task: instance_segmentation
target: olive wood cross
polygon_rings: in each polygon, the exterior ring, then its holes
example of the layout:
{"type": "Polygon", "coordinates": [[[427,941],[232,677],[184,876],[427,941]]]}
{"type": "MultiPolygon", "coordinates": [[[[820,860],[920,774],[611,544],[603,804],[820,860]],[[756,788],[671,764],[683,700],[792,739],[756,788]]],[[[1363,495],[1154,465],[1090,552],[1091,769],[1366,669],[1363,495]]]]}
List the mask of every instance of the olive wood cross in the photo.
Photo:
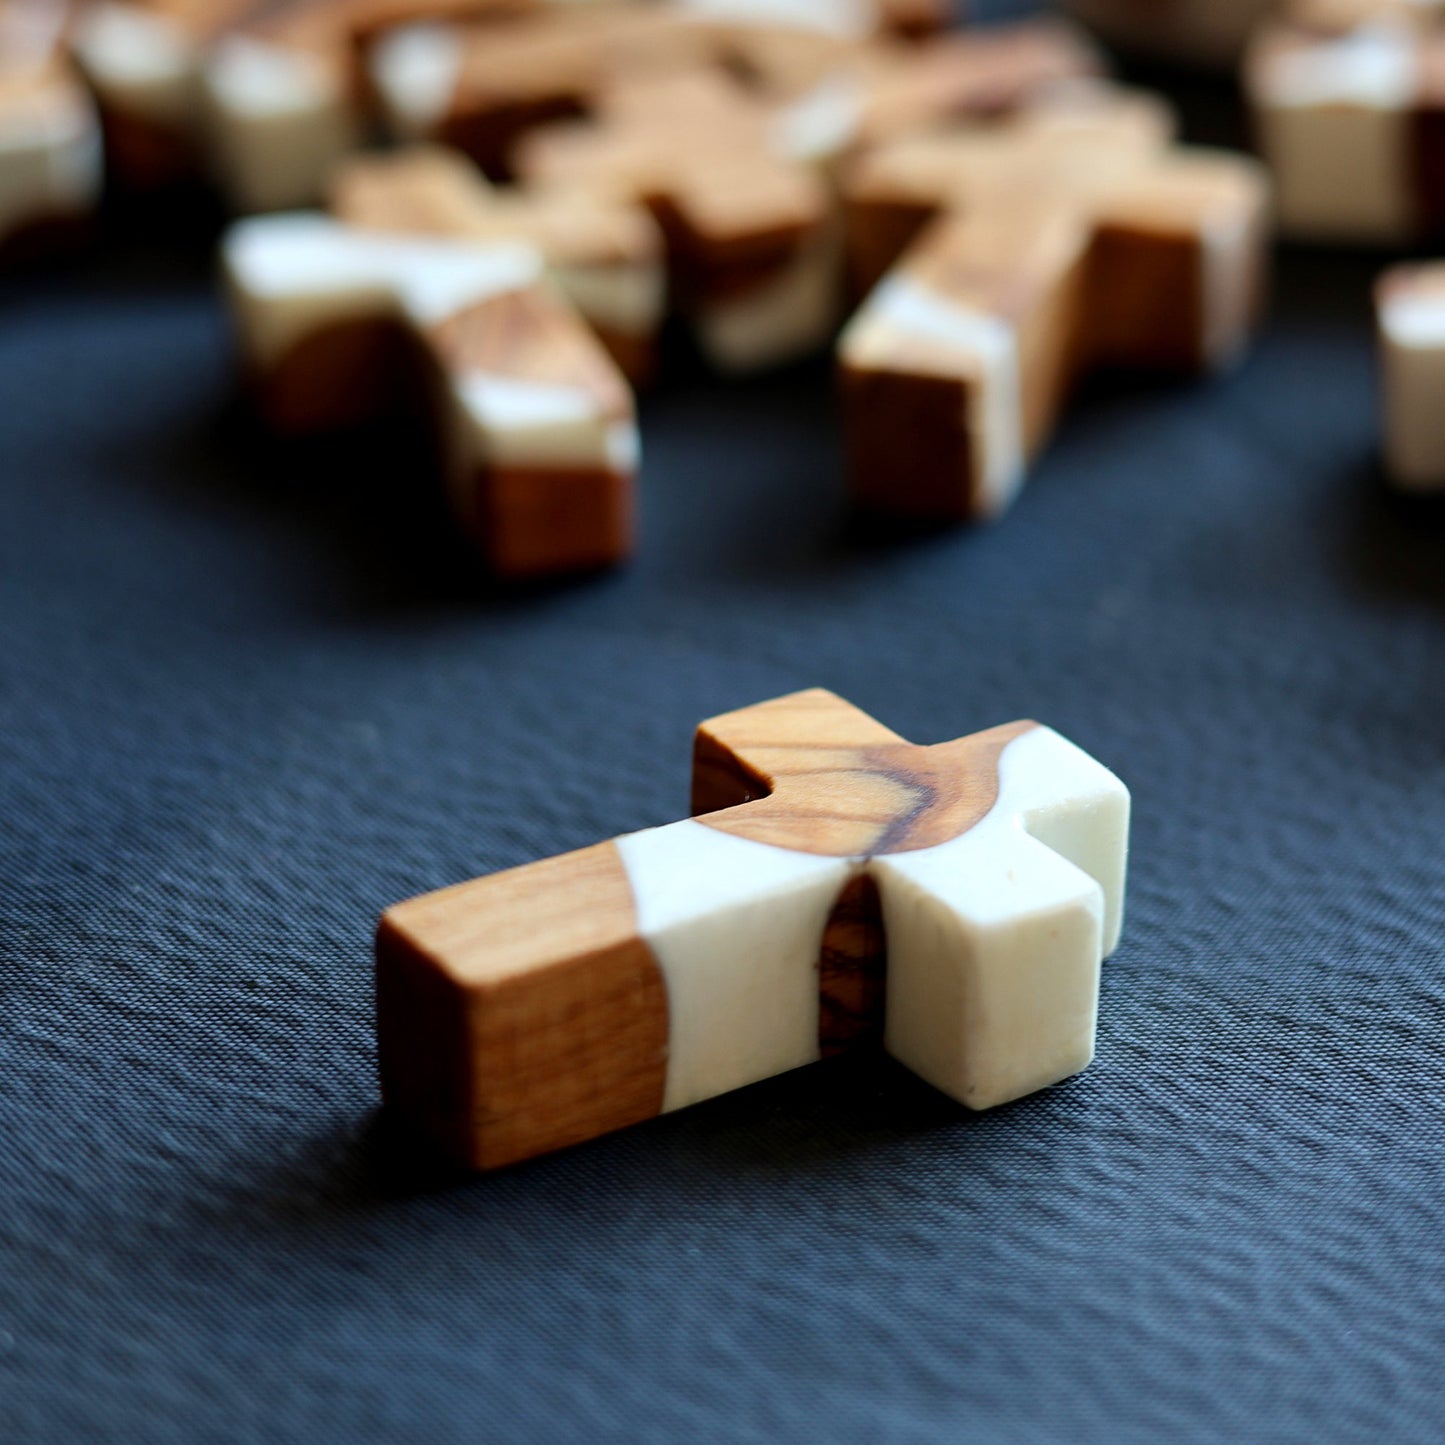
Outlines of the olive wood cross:
{"type": "Polygon", "coordinates": [[[839,352],[851,485],[855,499],[874,509],[937,521],[995,515],[1011,502],[1077,380],[1100,365],[1193,372],[1225,367],[1240,355],[1257,316],[1265,264],[1267,187],[1259,164],[1238,155],[1172,146],[1170,117],[1150,98],[1105,87],[1035,108],[996,126],[919,136],[876,149],[845,180],[851,270],[859,290],[879,282],[841,336],[839,352]]]}
{"type": "Polygon", "coordinates": [[[1091,1061],[1100,963],[1119,938],[1128,831],[1129,793],[1108,770],[1049,728],[1020,721],[932,747],[914,746],[831,693],[813,689],[706,721],[695,735],[691,818],[429,894],[392,907],[382,918],[376,946],[379,1054],[385,1100],[472,1168],[495,1168],[651,1118],[871,1040],[963,1105],[981,1110],[1074,1075],[1091,1061]]]}

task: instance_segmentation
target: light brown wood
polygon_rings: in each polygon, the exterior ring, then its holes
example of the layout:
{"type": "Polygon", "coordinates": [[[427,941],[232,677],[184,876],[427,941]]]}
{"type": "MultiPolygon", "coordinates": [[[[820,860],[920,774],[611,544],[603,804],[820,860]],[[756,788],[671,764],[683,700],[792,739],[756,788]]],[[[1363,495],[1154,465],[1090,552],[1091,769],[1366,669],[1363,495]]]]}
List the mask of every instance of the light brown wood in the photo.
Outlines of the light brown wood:
{"type": "Polygon", "coordinates": [[[699,819],[710,827],[758,842],[818,855],[865,857],[932,847],[968,832],[997,800],[997,759],[1008,742],[1037,725],[1021,721],[930,748],[910,744],[831,693],[818,688],[708,720],[699,727],[694,750],[694,802],[712,805],[699,819]],[[729,788],[737,804],[726,805],[729,788]]]}
{"type": "Polygon", "coordinates": [[[857,290],[865,293],[895,263],[928,222],[948,212],[959,214],[1047,205],[1086,214],[1099,205],[1110,189],[1147,168],[1154,168],[1172,140],[1175,127],[1172,111],[1155,96],[1102,84],[1077,87],[1014,112],[990,127],[966,126],[950,131],[910,137],[877,148],[848,169],[843,184],[851,269],[857,290]]]}
{"type": "Polygon", "coordinates": [[[537,125],[594,114],[603,91],[615,83],[721,64],[732,52],[721,30],[692,20],[675,7],[661,5],[619,4],[569,7],[545,7],[522,22],[504,27],[470,26],[455,32],[459,49],[459,73],[445,109],[425,138],[442,141],[466,151],[493,177],[504,180],[512,174],[512,148],[537,125]]]}
{"type": "Polygon", "coordinates": [[[649,1118],[660,1112],[666,1073],[667,998],[655,961],[637,932],[630,885],[614,844],[608,843],[424,896],[389,910],[381,921],[377,943],[378,1050],[385,1099],[471,1168],[493,1169],[649,1118]]]}
{"type": "MultiPolygon", "coordinates": [[[[307,334],[253,378],[263,413],[273,429],[294,435],[358,424],[389,412],[431,411],[436,428],[448,426],[448,378],[476,371],[576,388],[596,398],[606,415],[621,421],[632,414],[627,387],[602,348],[552,296],[532,289],[491,298],[445,320],[420,337],[396,321],[371,316],[332,325],[307,334]]],[[[476,463],[452,486],[454,510],[491,572],[502,578],[523,578],[591,570],[617,564],[631,555],[635,525],[632,474],[611,465],[538,464],[476,463]]]]}
{"type": "Polygon", "coordinates": [[[391,152],[354,157],[341,165],[331,178],[328,209],[347,224],[404,234],[443,236],[488,242],[521,241],[537,245],[551,263],[561,266],[643,264],[658,258],[662,240],[645,210],[584,190],[551,193],[492,186],[462,153],[436,146],[415,146],[391,152]]]}
{"type": "Polygon", "coordinates": [[[655,222],[643,207],[577,187],[560,192],[531,192],[490,186],[472,162],[458,152],[435,146],[417,146],[390,153],[361,156],[345,162],[331,177],[328,208],[343,222],[365,229],[489,242],[522,241],[540,248],[564,291],[576,287],[572,298],[624,375],[635,384],[650,374],[659,317],[629,332],[610,323],[611,312],[596,309],[596,295],[639,278],[653,280],[660,288],[663,241],[655,222]]]}
{"type": "Polygon", "coordinates": [[[854,1050],[882,1045],[885,1010],[887,952],[880,895],[876,883],[868,873],[858,873],[844,888],[830,914],[821,939],[818,964],[819,984],[819,1045],[821,1057],[831,1057],[854,1050]]]}
{"type": "MultiPolygon", "coordinates": [[[[378,1054],[386,1101],[471,1168],[498,1167],[653,1116],[663,1108],[668,1072],[669,1000],[661,965],[640,929],[636,890],[656,886],[647,874],[632,880],[617,843],[609,843],[422,896],[387,910],[377,937],[378,1054]]],[[[1020,722],[933,747],[916,747],[832,694],[816,689],[711,719],[696,732],[692,798],[701,824],[741,837],[826,857],[891,853],[929,846],[966,833],[994,806],[1001,749],[1036,725],[1020,722]]],[[[824,1055],[881,1044],[888,954],[878,887],[862,867],[848,876],[818,938],[818,1050],[824,1055]]]]}
{"type": "Polygon", "coordinates": [[[492,296],[436,323],[427,333],[446,373],[453,375],[477,372],[506,376],[509,380],[566,386],[589,394],[605,416],[618,421],[632,416],[631,393],[601,346],[579,322],[579,318],[545,288],[536,286],[492,296]]]}
{"type": "Polygon", "coordinates": [[[491,18],[509,18],[536,9],[535,0],[124,0],[129,5],[166,19],[200,42],[208,42],[227,34],[246,33],[286,42],[354,46],[391,27],[424,20],[482,22],[491,18]]]}

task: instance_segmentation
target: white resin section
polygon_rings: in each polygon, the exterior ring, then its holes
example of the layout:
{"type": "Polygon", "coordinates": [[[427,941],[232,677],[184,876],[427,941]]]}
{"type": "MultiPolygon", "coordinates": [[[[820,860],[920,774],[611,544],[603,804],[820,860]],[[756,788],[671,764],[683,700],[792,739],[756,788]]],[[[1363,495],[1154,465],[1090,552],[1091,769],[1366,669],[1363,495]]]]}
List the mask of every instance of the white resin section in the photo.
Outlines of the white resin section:
{"type": "Polygon", "coordinates": [[[1414,42],[1410,32],[1401,26],[1365,26],[1333,39],[1326,39],[1278,54],[1270,63],[1265,80],[1269,101],[1279,107],[1312,107],[1324,105],[1351,105],[1382,109],[1401,108],[1411,103],[1418,81],[1414,42]]]}
{"type": "Polygon", "coordinates": [[[98,201],[101,186],[102,158],[98,122],[87,98],[77,88],[58,83],[52,91],[38,92],[24,107],[7,113],[5,129],[0,134],[0,238],[31,221],[84,213],[98,201]]]}
{"type": "Polygon", "coordinates": [[[822,81],[810,91],[782,109],[772,122],[774,148],[778,153],[802,162],[826,167],[840,159],[856,137],[864,114],[863,94],[858,84],[847,77],[835,76],[822,81]]]}
{"type": "Polygon", "coordinates": [[[653,951],[665,981],[669,1008],[669,1058],[663,1108],[670,1111],[802,1065],[819,1058],[819,946],[828,915],[855,865],[848,860],[818,857],[737,838],[692,820],[618,839],[617,845],[630,879],[641,933],[653,951]]]}
{"type": "Polygon", "coordinates": [[[595,395],[580,387],[549,385],[472,371],[456,379],[454,390],[473,431],[471,455],[498,465],[611,466],[614,470],[631,470],[637,460],[637,439],[634,426],[609,419],[595,395]]]}
{"type": "Polygon", "coordinates": [[[1409,110],[1417,85],[1415,53],[1403,32],[1392,29],[1364,29],[1345,37],[1274,57],[1256,79],[1254,96],[1260,145],[1274,177],[1277,221],[1281,232],[1304,239],[1388,242],[1408,237],[1415,220],[1408,169],[1409,110]]]}
{"type": "Polygon", "coordinates": [[[416,139],[428,135],[450,107],[462,69],[464,46],[458,30],[442,24],[422,24],[403,27],[387,34],[374,47],[371,59],[371,76],[391,128],[402,138],[416,139]]]}
{"type": "Polygon", "coordinates": [[[263,366],[278,359],[297,339],[335,320],[362,314],[403,314],[420,326],[430,325],[487,298],[531,284],[542,274],[542,257],[532,248],[519,243],[487,244],[410,239],[357,231],[320,214],[299,213],[247,219],[231,227],[223,246],[223,267],[237,306],[245,343],[252,359],[263,366]]]}
{"type": "Polygon", "coordinates": [[[1432,294],[1401,294],[1386,301],[1380,309],[1384,419],[1384,447],[1387,472],[1392,482],[1403,490],[1426,492],[1445,491],[1445,290],[1432,294]]]}
{"type": "Polygon", "coordinates": [[[669,1003],[669,1058],[663,1108],[679,1108],[810,1062],[819,1056],[818,962],[825,923],[849,878],[866,868],[880,889],[888,949],[886,1048],[899,1060],[965,1106],[986,1109],[1080,1072],[1092,1058],[1100,961],[1116,945],[1122,922],[1130,805],[1127,789],[1111,772],[1049,728],[1036,728],[1011,741],[1000,756],[998,802],[978,826],[948,844],[866,860],[826,858],[740,839],[693,820],[620,838],[617,844],[632,887],[639,928],[662,970],[669,1003]]]}
{"type": "Polygon", "coordinates": [[[698,308],[693,319],[700,347],[713,366],[723,372],[744,373],[804,357],[823,348],[834,332],[841,304],[841,265],[839,247],[830,239],[805,248],[774,278],[736,297],[698,308]]]}
{"type": "Polygon", "coordinates": [[[1122,783],[1093,759],[1049,729],[1039,727],[1011,741],[1001,757],[998,802],[971,832],[938,847],[876,859],[871,866],[882,897],[889,956],[885,1046],[897,1059],[955,1099],[976,1110],[1007,1102],[1081,1071],[1092,1059],[1100,961],[1118,939],[1127,855],[1129,796],[1122,783]]]}
{"type": "Polygon", "coordinates": [[[210,115],[213,156],[219,178],[234,206],[243,212],[286,209],[316,203],[331,169],[357,142],[357,128],[342,74],[315,56],[240,35],[223,41],[207,66],[205,86],[210,115]]]}
{"type": "Polygon", "coordinates": [[[120,109],[174,125],[183,125],[194,118],[199,102],[200,52],[182,27],[162,16],[127,4],[103,3],[83,11],[71,42],[78,61],[100,98],[120,109]]]}
{"type": "Polygon", "coordinates": [[[901,273],[883,279],[845,330],[840,341],[840,353],[847,363],[863,369],[888,362],[896,350],[896,339],[912,337],[955,350],[964,370],[976,379],[976,405],[967,421],[975,476],[980,479],[982,510],[993,515],[1007,507],[1022,483],[1025,464],[1020,365],[1015,330],[1001,318],[939,296],[901,273]]]}
{"type": "MultiPolygon", "coordinates": [[[[249,219],[233,225],[223,248],[223,264],[245,351],[256,369],[265,370],[305,337],[346,320],[403,318],[422,331],[490,297],[541,284],[543,263],[535,249],[519,243],[475,243],[412,239],[355,230],[322,215],[302,213],[249,219]]],[[[464,371],[447,377],[448,410],[442,420],[447,478],[459,510],[469,516],[474,503],[474,470],[479,465],[603,467],[629,475],[638,465],[639,443],[635,422],[609,415],[603,401],[581,387],[543,383],[479,371],[464,371]]]]}

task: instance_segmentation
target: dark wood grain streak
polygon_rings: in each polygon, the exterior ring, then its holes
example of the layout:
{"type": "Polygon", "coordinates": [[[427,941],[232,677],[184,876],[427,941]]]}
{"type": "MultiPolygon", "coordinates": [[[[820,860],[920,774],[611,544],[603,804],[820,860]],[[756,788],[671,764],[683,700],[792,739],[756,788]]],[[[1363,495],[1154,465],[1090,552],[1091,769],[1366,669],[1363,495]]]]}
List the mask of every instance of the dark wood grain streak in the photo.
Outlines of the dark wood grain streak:
{"type": "Polygon", "coordinates": [[[882,1046],[887,956],[879,892],[871,875],[862,871],[851,879],[833,906],[822,936],[818,965],[819,985],[819,1043],[822,1056],[829,1057],[858,1048],[882,1046]]]}
{"type": "Polygon", "coordinates": [[[983,819],[998,797],[998,759],[1009,742],[1038,725],[1024,720],[929,748],[910,744],[832,694],[818,688],[709,720],[699,727],[694,751],[694,800],[711,809],[698,819],[706,825],[754,841],[817,855],[863,857],[932,847],[962,835],[983,819]]]}

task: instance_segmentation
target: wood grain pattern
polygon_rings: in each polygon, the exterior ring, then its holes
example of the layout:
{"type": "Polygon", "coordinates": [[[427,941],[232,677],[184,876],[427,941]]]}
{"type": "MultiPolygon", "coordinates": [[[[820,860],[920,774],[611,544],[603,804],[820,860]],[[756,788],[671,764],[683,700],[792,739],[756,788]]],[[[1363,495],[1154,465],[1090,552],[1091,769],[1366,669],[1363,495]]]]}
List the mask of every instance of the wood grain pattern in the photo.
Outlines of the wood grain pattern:
{"type": "MultiPolygon", "coordinates": [[[[659,956],[641,935],[640,905],[658,885],[632,840],[623,848],[612,842],[436,892],[396,906],[383,916],[377,938],[378,1043],[384,1098],[469,1167],[495,1168],[650,1117],[661,1111],[668,1086],[669,986],[659,957],[683,957],[659,939],[659,956]],[[629,879],[627,856],[645,871],[629,879]]],[[[822,858],[904,852],[951,840],[986,816],[997,797],[999,756],[1008,742],[1036,726],[1021,722],[934,747],[914,746],[831,693],[817,689],[714,718],[697,729],[692,798],[707,827],[822,858]]],[[[816,960],[819,1055],[878,1046],[883,1038],[887,951],[878,883],[863,865],[847,877],[819,930],[816,960]]],[[[671,925],[703,928],[700,959],[718,965],[718,916],[738,922],[752,905],[671,925]]],[[[777,886],[766,856],[749,858],[761,890],[777,886]]],[[[638,836],[662,846],[666,831],[638,836]]]]}
{"type": "Polygon", "coordinates": [[[1055,19],[1040,19],[975,31],[948,34],[870,65],[864,76],[857,144],[862,151],[912,133],[926,132],[960,120],[1000,118],[1024,107],[1063,83],[1101,74],[1105,69],[1103,57],[1076,27],[1055,19]]]}
{"type": "Polygon", "coordinates": [[[887,953],[879,891],[875,880],[867,872],[855,875],[837,899],[827,921],[821,941],[819,959],[819,1047],[823,1057],[881,1045],[884,1033],[887,953]]]}
{"type": "Polygon", "coordinates": [[[378,1046],[384,1096],[388,1103],[423,1125],[442,1145],[473,1168],[495,1168],[655,1116],[660,1111],[666,1075],[667,1001],[657,964],[637,933],[630,885],[614,844],[608,843],[413,899],[386,912],[378,933],[378,1046]]]}
{"type": "Polygon", "coordinates": [[[907,743],[858,709],[823,689],[814,689],[708,720],[697,731],[694,758],[694,802],[722,810],[704,812],[698,821],[738,837],[816,855],[863,858],[936,846],[969,830],[987,814],[997,797],[997,763],[1006,744],[1037,725],[1023,720],[929,748],[907,743]],[[739,801],[730,807],[724,801],[730,793],[739,801]]]}

